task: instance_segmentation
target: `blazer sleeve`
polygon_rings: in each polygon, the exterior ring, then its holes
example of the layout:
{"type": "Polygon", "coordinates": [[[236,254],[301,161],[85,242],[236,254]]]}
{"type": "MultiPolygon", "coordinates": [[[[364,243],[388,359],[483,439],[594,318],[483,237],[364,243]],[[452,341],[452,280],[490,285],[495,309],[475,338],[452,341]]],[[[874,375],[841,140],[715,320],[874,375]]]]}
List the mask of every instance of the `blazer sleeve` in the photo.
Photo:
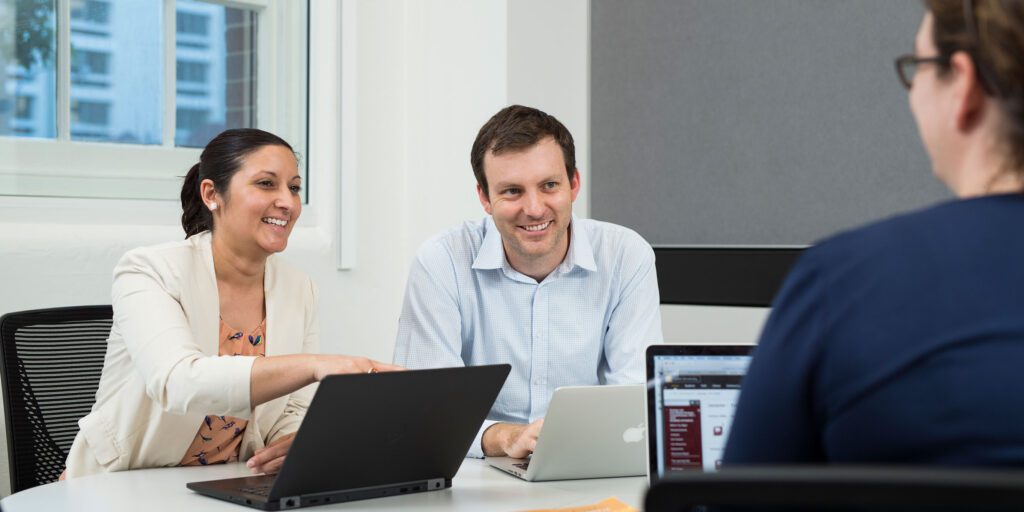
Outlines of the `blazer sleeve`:
{"type": "Polygon", "coordinates": [[[119,328],[133,365],[143,380],[147,396],[165,412],[180,414],[192,413],[228,415],[248,420],[251,416],[250,393],[251,368],[255,357],[206,355],[194,339],[191,326],[182,306],[180,281],[195,278],[189,268],[174,264],[160,252],[137,250],[126,254],[115,268],[112,296],[115,323],[119,328]]]}
{"type": "MultiPolygon", "coordinates": [[[[290,394],[284,409],[281,414],[267,433],[266,444],[270,444],[282,437],[297,431],[306,413],[317,388],[318,383],[313,383],[290,394]]],[[[315,285],[309,280],[306,304],[305,329],[302,353],[314,354],[319,352],[319,332],[318,295],[315,285]]]]}

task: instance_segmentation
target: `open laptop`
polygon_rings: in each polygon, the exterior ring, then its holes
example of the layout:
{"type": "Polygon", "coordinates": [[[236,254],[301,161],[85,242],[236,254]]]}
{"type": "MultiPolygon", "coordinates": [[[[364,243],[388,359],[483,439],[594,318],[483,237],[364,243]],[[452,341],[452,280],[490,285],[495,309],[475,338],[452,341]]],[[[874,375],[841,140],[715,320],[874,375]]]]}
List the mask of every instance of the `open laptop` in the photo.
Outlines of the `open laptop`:
{"type": "Polygon", "coordinates": [[[647,398],[648,475],[651,485],[674,473],[689,471],[713,471],[719,468],[739,396],[741,382],[750,363],[752,346],[692,345],[652,345],[646,350],[647,398]]]}
{"type": "Polygon", "coordinates": [[[321,381],[279,474],[187,483],[187,487],[201,494],[264,510],[277,510],[442,489],[452,486],[452,480],[510,371],[509,364],[351,375],[330,376],[321,381]]]}
{"type": "Polygon", "coordinates": [[[645,471],[644,414],[644,390],[642,385],[607,385],[603,386],[560,387],[553,393],[535,451],[529,458],[490,457],[486,460],[494,467],[528,481],[538,481],[614,477],[643,475],[645,471]]]}

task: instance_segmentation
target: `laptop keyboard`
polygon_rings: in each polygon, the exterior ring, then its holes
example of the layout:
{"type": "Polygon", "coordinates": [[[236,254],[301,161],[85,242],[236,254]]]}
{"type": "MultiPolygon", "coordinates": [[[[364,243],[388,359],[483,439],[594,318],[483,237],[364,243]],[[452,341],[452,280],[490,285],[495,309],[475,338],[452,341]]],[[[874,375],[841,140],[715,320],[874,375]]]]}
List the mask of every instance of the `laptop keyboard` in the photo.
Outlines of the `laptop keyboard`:
{"type": "Polygon", "coordinates": [[[241,489],[242,492],[254,495],[261,496],[268,496],[270,491],[271,487],[270,485],[265,485],[263,486],[245,487],[241,489]]]}
{"type": "Polygon", "coordinates": [[[513,465],[513,466],[523,470],[527,470],[529,466],[529,461],[524,462],[511,464],[513,465]]]}

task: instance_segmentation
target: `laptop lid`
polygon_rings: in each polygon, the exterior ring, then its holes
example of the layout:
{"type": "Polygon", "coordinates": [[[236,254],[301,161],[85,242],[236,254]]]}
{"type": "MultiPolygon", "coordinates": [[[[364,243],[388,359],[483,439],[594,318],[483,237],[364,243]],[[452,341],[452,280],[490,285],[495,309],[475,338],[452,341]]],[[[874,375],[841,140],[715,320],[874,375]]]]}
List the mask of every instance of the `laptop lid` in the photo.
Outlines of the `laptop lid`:
{"type": "Polygon", "coordinates": [[[750,362],[753,346],[693,345],[652,345],[646,350],[647,395],[648,473],[652,485],[661,479],[676,472],[693,471],[714,471],[719,467],[740,392],[740,384],[750,362]]]}
{"type": "Polygon", "coordinates": [[[629,385],[575,386],[558,388],[553,395],[535,451],[531,457],[528,478],[532,480],[554,480],[644,475],[645,463],[643,385],[629,385]]]}
{"type": "MultiPolygon", "coordinates": [[[[302,506],[308,504],[302,497],[355,489],[378,489],[353,495],[349,499],[398,494],[379,490],[384,486],[423,481],[442,481],[449,486],[510,371],[509,364],[330,376],[321,381],[283,465],[266,498],[269,503],[284,499],[302,506]]],[[[244,488],[244,478],[219,481],[189,483],[188,488],[224,499],[235,499],[224,495],[223,485],[208,485],[236,480],[244,488]]],[[[335,496],[333,501],[343,501],[347,495],[335,496]]]]}
{"type": "Polygon", "coordinates": [[[646,471],[646,444],[644,440],[644,388],[639,384],[596,386],[565,386],[555,390],[537,442],[537,450],[527,459],[514,459],[506,457],[488,457],[486,462],[499,469],[529,481],[644,475],[646,471]]]}

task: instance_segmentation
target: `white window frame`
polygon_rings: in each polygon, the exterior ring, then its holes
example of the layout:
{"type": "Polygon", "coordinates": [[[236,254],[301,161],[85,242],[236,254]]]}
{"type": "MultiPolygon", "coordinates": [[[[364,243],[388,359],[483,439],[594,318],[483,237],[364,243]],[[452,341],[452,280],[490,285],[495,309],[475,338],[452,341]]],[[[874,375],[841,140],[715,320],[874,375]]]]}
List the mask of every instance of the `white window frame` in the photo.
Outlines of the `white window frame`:
{"type": "MultiPolygon", "coordinates": [[[[56,0],[57,33],[57,136],[55,140],[0,136],[0,178],[43,183],[47,180],[81,180],[94,188],[97,182],[138,178],[165,181],[174,200],[152,199],[86,198],[0,195],[0,212],[6,222],[133,224],[176,224],[180,215],[180,205],[177,200],[182,176],[198,161],[201,148],[175,148],[176,82],[176,25],[175,0],[163,0],[164,32],[164,83],[162,145],[142,145],[76,141],[70,140],[70,0],[56,0]],[[63,170],[74,167],[73,173],[63,170]]],[[[258,17],[256,42],[257,64],[256,120],[260,128],[282,136],[300,153],[300,173],[306,175],[307,121],[307,84],[308,5],[307,1],[235,0],[200,0],[206,3],[255,11],[258,17]],[[296,37],[304,32],[307,37],[296,37]]]]}

